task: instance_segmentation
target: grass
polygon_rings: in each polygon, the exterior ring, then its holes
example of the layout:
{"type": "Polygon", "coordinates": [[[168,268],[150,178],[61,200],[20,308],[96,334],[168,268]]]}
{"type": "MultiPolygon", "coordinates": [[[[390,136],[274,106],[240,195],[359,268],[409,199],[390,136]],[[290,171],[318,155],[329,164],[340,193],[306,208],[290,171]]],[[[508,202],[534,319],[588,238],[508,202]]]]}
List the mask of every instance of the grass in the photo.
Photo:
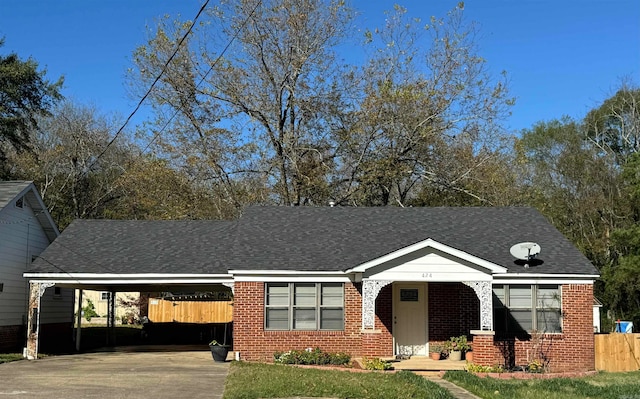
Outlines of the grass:
{"type": "Polygon", "coordinates": [[[0,353],[0,364],[19,360],[22,360],[23,358],[22,354],[14,353],[0,353]]]}
{"type": "Polygon", "coordinates": [[[300,396],[307,397],[358,398],[364,399],[411,398],[455,399],[450,393],[437,385],[421,377],[409,372],[387,373],[359,373],[344,371],[301,368],[295,366],[238,362],[233,362],[226,382],[223,399],[283,398],[300,396]]]}
{"type": "Polygon", "coordinates": [[[466,372],[456,371],[446,373],[444,378],[454,383],[485,399],[494,398],[527,399],[576,399],[580,398],[603,399],[638,398],[640,390],[640,372],[616,373],[610,373],[602,372],[594,376],[578,378],[559,378],[544,380],[500,380],[489,378],[481,378],[466,372]]]}

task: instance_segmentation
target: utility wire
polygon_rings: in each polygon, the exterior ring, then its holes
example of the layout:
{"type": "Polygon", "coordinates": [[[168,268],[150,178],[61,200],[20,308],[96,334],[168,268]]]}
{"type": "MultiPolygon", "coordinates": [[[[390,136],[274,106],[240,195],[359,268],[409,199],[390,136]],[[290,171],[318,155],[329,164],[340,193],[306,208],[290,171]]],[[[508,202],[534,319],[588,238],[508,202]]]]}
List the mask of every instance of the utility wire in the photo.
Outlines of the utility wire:
{"type": "Polygon", "coordinates": [[[105,147],[102,152],[98,155],[83,173],[87,173],[98,161],[106,152],[108,148],[112,145],[139,109],[155,87],[157,83],[166,72],[170,63],[177,54],[185,40],[192,31],[198,19],[209,3],[209,0],[206,0],[198,12],[189,28],[182,37],[178,43],[172,55],[168,58],[159,74],[157,76],[149,88],[140,100],[134,110],[130,114],[123,124],[118,130],[114,136],[105,147]]]}
{"type": "MultiPolygon", "coordinates": [[[[197,90],[207,77],[213,70],[217,64],[233,43],[255,13],[258,7],[262,4],[262,0],[258,0],[255,5],[251,12],[236,31],[230,40],[213,62],[210,67],[195,86],[197,90]]],[[[159,131],[155,133],[150,141],[140,153],[140,155],[144,154],[147,150],[159,136],[164,131],[179,112],[178,110],[175,110],[173,114],[162,127],[159,131]]]]}

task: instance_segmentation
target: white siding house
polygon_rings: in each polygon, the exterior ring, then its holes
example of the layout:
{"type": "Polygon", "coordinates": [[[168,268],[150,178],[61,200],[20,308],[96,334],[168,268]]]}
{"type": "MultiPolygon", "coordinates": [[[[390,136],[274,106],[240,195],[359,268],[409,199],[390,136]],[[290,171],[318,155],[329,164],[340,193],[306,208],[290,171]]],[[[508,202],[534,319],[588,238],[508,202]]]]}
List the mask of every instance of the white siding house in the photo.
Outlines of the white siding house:
{"type": "MultiPolygon", "coordinates": [[[[29,282],[23,276],[29,264],[58,236],[59,232],[47,210],[33,183],[22,181],[0,181],[0,351],[18,350],[25,346],[26,338],[26,325],[29,295],[29,282]]],[[[64,324],[73,322],[73,290],[51,287],[46,290],[42,298],[43,313],[40,321],[41,325],[64,324]]]]}

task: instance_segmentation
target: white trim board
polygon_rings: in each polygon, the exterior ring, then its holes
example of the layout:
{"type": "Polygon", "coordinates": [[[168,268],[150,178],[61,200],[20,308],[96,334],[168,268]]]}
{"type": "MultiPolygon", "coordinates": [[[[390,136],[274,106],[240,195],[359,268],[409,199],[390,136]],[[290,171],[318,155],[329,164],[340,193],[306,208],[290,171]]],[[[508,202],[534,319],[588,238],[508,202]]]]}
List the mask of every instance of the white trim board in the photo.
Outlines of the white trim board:
{"type": "Polygon", "coordinates": [[[486,269],[488,274],[507,273],[507,268],[488,261],[458,249],[445,245],[430,238],[425,240],[393,252],[350,269],[346,272],[359,272],[363,273],[372,268],[424,249],[431,248],[480,267],[486,269]]]}

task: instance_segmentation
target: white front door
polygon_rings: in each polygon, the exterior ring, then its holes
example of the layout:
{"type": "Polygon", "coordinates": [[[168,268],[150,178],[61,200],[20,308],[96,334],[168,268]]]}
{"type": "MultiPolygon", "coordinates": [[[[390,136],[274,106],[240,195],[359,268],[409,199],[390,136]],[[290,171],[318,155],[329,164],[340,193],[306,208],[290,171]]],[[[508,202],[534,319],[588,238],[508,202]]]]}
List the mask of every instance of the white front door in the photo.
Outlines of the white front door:
{"type": "Polygon", "coordinates": [[[395,346],[395,354],[400,355],[427,355],[427,295],[426,283],[393,283],[393,334],[395,346]]]}

